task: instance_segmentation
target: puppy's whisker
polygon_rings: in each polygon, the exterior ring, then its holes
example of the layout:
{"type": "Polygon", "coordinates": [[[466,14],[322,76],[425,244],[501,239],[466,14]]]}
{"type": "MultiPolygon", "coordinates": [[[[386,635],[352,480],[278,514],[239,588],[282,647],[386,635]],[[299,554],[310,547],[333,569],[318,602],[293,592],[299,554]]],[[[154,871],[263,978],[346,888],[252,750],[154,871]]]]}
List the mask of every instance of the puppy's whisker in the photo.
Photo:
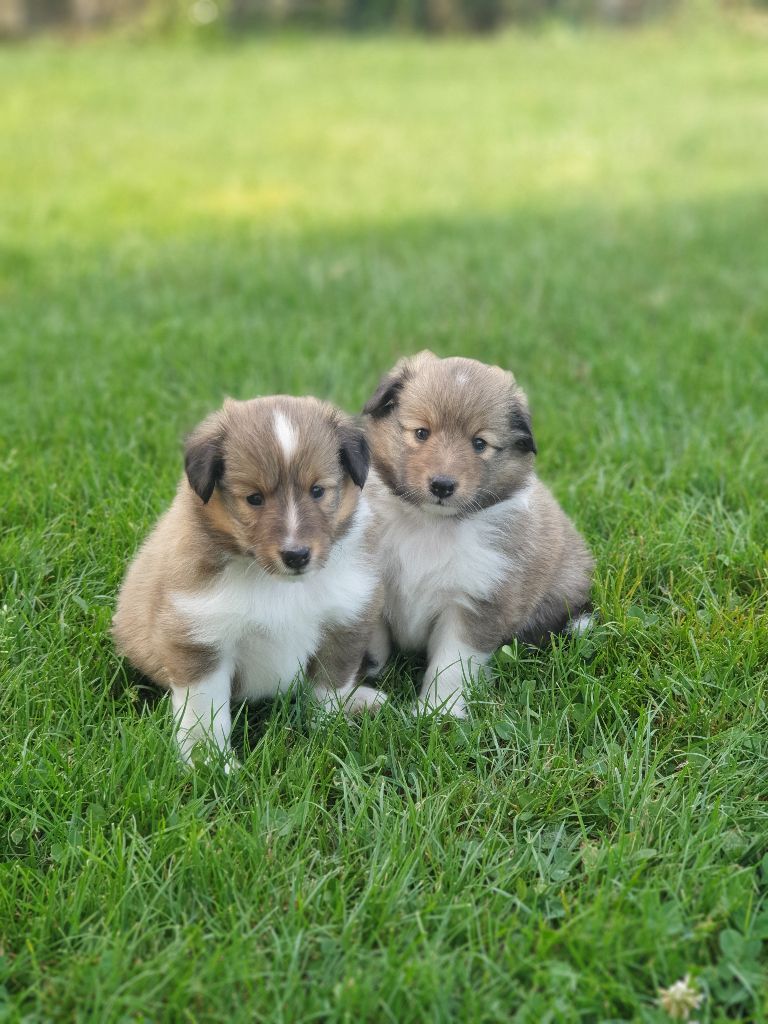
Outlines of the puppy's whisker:
{"type": "Polygon", "coordinates": [[[397,492],[397,496],[411,504],[420,504],[423,497],[422,493],[419,489],[413,488],[400,488],[397,492]]]}
{"type": "Polygon", "coordinates": [[[496,492],[488,488],[480,487],[477,493],[482,495],[486,495],[491,498],[495,501],[498,502],[502,500],[500,495],[496,492]]]}
{"type": "Polygon", "coordinates": [[[483,510],[483,506],[479,502],[469,499],[464,508],[457,514],[457,518],[464,519],[468,519],[473,515],[483,510]]]}

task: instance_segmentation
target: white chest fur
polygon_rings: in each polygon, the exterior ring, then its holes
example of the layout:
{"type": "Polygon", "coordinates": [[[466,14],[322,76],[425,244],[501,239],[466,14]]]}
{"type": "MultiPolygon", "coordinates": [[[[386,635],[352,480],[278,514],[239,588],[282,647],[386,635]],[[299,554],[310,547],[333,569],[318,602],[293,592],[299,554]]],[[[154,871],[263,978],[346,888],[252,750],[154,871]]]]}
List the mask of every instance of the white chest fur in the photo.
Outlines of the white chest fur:
{"type": "Polygon", "coordinates": [[[191,634],[197,642],[216,646],[223,658],[234,662],[246,697],[253,699],[271,696],[287,688],[317,650],[324,631],[330,627],[352,623],[360,616],[371,597],[377,582],[376,567],[361,547],[367,508],[358,509],[357,521],[345,538],[335,545],[325,566],[314,573],[294,578],[269,576],[247,559],[234,559],[208,590],[193,595],[177,594],[174,605],[188,622],[191,634]]]}
{"type": "Polygon", "coordinates": [[[382,502],[383,526],[380,546],[386,590],[387,616],[398,646],[407,650],[426,649],[431,626],[437,617],[454,605],[466,607],[490,596],[509,574],[511,562],[501,543],[510,513],[527,505],[527,494],[522,493],[464,520],[437,516],[409,506],[401,500],[387,496],[382,502]]]}

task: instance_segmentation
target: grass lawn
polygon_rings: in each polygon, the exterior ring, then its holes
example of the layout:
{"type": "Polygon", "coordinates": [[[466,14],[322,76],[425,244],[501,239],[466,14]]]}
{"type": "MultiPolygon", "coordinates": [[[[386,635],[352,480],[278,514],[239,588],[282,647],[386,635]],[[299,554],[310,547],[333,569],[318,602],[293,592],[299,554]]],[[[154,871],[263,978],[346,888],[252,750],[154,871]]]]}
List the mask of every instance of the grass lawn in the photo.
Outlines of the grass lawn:
{"type": "Polygon", "coordinates": [[[705,998],[696,1020],[768,1020],[768,64],[765,35],[733,24],[683,22],[629,33],[551,31],[484,40],[262,39],[227,48],[98,41],[71,48],[48,41],[0,51],[0,477],[0,664],[0,1021],[524,1021],[667,1021],[656,995],[689,971],[705,998]],[[499,682],[464,724],[411,720],[409,666],[395,666],[385,682],[397,699],[378,719],[310,728],[305,709],[280,703],[242,717],[239,773],[179,770],[167,710],[114,655],[107,632],[117,587],[133,550],[175,490],[183,433],[226,395],[315,392],[356,411],[396,355],[422,347],[499,362],[515,371],[532,398],[541,473],[595,548],[601,625],[587,640],[498,656],[499,682]]]}

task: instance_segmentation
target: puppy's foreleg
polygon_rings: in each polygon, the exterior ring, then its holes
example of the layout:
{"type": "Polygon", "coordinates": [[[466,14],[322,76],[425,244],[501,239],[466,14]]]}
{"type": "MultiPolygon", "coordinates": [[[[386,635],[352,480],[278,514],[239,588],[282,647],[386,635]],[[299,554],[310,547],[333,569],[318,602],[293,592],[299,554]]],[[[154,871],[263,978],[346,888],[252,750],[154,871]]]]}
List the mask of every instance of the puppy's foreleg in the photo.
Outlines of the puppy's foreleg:
{"type": "Polygon", "coordinates": [[[364,671],[364,657],[371,627],[363,620],[353,626],[340,629],[329,633],[311,664],[308,672],[315,698],[326,711],[343,710],[348,716],[366,710],[376,711],[386,702],[386,696],[382,691],[358,683],[364,671]]]}
{"type": "Polygon", "coordinates": [[[392,644],[388,625],[383,617],[378,618],[373,626],[366,647],[364,666],[364,675],[368,678],[375,678],[382,672],[390,656],[392,644]]]}
{"type": "Polygon", "coordinates": [[[231,664],[223,663],[212,672],[190,686],[171,686],[172,707],[177,728],[177,738],[182,759],[189,764],[194,746],[201,741],[207,741],[223,752],[228,752],[231,727],[230,703],[232,668],[231,664]]]}
{"type": "Polygon", "coordinates": [[[491,657],[489,653],[480,651],[461,639],[457,617],[449,613],[441,617],[433,630],[428,647],[428,664],[420,694],[419,708],[426,712],[438,710],[458,718],[466,718],[467,710],[465,695],[465,685],[491,657]]]}

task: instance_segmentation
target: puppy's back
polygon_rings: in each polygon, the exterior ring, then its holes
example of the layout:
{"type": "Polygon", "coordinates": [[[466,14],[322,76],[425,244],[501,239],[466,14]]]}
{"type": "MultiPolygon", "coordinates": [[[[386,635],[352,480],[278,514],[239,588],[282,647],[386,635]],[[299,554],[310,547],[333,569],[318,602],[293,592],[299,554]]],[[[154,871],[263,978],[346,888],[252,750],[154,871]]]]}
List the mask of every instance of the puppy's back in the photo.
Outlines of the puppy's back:
{"type": "Polygon", "coordinates": [[[515,624],[514,635],[529,642],[539,643],[549,635],[563,630],[574,616],[578,616],[589,605],[594,560],[584,540],[547,486],[534,476],[528,486],[522,505],[509,520],[504,546],[517,569],[499,596],[500,611],[506,620],[515,624]]]}

